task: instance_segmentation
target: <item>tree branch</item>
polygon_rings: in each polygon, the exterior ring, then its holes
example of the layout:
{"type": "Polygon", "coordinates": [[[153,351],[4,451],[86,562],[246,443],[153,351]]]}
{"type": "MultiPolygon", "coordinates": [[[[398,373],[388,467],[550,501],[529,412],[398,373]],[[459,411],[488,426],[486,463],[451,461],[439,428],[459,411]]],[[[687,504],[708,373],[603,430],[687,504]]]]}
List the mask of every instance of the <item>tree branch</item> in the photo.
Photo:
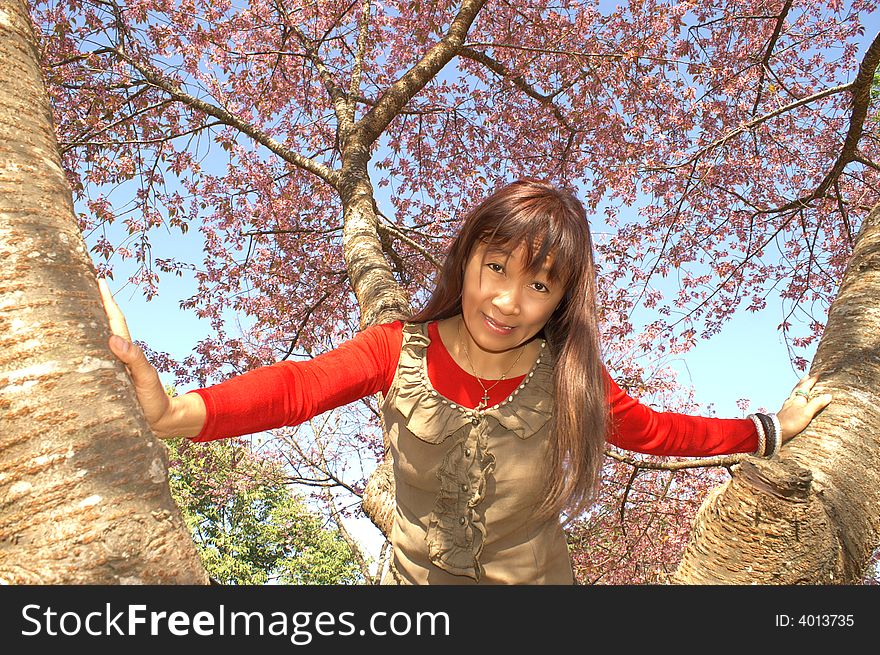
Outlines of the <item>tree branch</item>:
{"type": "Polygon", "coordinates": [[[117,47],[114,52],[141,74],[148,83],[165,91],[175,100],[216,118],[224,124],[238,129],[289,163],[314,174],[336,188],[339,178],[339,173],[313,160],[292,151],[258,128],[238,118],[226,110],[206,102],[187,93],[180,88],[177,83],[167,79],[147,65],[139,63],[127,55],[121,47],[117,47]]]}
{"type": "Polygon", "coordinates": [[[341,144],[345,142],[345,136],[351,129],[348,119],[350,108],[350,104],[344,92],[336,83],[323,61],[318,54],[317,49],[309,40],[307,36],[296,26],[292,26],[292,29],[299,39],[309,58],[315,66],[333,105],[338,123],[338,132],[341,144]]]}
{"type": "Polygon", "coordinates": [[[460,10],[451,24],[445,36],[437,43],[411,68],[385,91],[371,110],[356,123],[355,128],[362,140],[362,146],[370,145],[376,140],[404,106],[442,70],[449,61],[458,53],[473,22],[487,0],[463,0],[460,10]]]}
{"type": "Polygon", "coordinates": [[[792,209],[806,206],[814,200],[825,195],[828,190],[849,163],[856,161],[858,156],[857,147],[862,134],[870,103],[874,76],[880,63],[880,32],[868,48],[862,61],[855,79],[851,84],[846,85],[852,94],[852,113],[847,134],[838,157],[825,177],[812,192],[774,209],[764,210],[758,213],[777,213],[792,209]]]}
{"type": "Polygon", "coordinates": [[[851,90],[855,83],[851,83],[827,89],[779,108],[750,121],[729,132],[698,151],[685,161],[667,166],[647,167],[640,170],[647,171],[670,171],[692,163],[710,151],[723,145],[734,137],[786,112],[798,107],[837,93],[851,90]]]}
{"type": "Polygon", "coordinates": [[[703,468],[735,465],[751,455],[747,453],[743,453],[713,457],[684,460],[671,460],[663,462],[649,462],[637,460],[607,448],[605,454],[612,459],[642,469],[675,471],[696,468],[703,468]]]}
{"type": "Polygon", "coordinates": [[[706,66],[687,61],[656,57],[634,55],[630,53],[620,53],[616,52],[600,53],[533,47],[514,44],[479,42],[472,42],[465,45],[465,47],[478,46],[513,49],[544,54],[561,55],[592,59],[605,59],[621,61],[626,60],[635,61],[644,60],[677,65],[681,64],[703,70],[706,66]]]}
{"type": "Polygon", "coordinates": [[[65,147],[60,152],[65,153],[73,148],[91,145],[105,147],[124,145],[143,145],[161,143],[165,143],[184,136],[191,135],[206,129],[222,124],[219,120],[181,132],[167,135],[161,138],[145,139],[114,140],[110,141],[84,141],[78,140],[74,142],[63,142],[65,147]]]}
{"type": "Polygon", "coordinates": [[[335,524],[342,538],[346,543],[357,562],[359,569],[364,577],[371,585],[376,583],[370,572],[369,567],[364,557],[359,544],[350,534],[346,528],[334,501],[329,489],[324,489],[323,496],[335,524]]]}
{"type": "Polygon", "coordinates": [[[314,303],[308,307],[304,317],[291,340],[289,348],[281,360],[287,360],[292,353],[298,341],[302,328],[306,326],[311,315],[331,294],[331,291],[327,291],[314,303]]]}
{"type": "Polygon", "coordinates": [[[852,161],[857,162],[874,169],[875,170],[880,171],[880,166],[871,160],[857,153],[853,155],[852,161]]]}
{"type": "MultiPolygon", "coordinates": [[[[359,23],[359,32],[357,42],[357,51],[352,72],[351,82],[349,88],[349,98],[355,98],[358,94],[362,78],[363,66],[366,54],[367,38],[371,7],[370,0],[363,0],[362,12],[359,23]]],[[[351,102],[348,107],[348,122],[353,125],[355,120],[355,103],[351,102]]]]}
{"type": "Polygon", "coordinates": [[[520,75],[513,75],[506,66],[485,54],[463,45],[460,51],[460,56],[468,58],[481,64],[501,77],[508,79],[528,96],[539,101],[543,105],[548,106],[559,122],[572,134],[577,131],[568,121],[553,101],[553,99],[559,92],[548,95],[541,93],[530,84],[520,75]]]}
{"type": "MultiPolygon", "coordinates": [[[[171,100],[163,100],[163,101],[150,105],[112,122],[105,126],[96,130],[88,131],[69,142],[63,142],[63,146],[60,151],[62,155],[71,149],[85,143],[85,141],[111,129],[137,116],[155,109],[159,109],[171,103],[171,100]]],[[[139,95],[139,91],[134,95],[139,95]]]]}
{"type": "Polygon", "coordinates": [[[377,222],[377,229],[393,236],[406,244],[421,254],[438,269],[442,268],[442,263],[428,251],[399,231],[390,224],[382,222],[377,222]]]}
{"type": "Polygon", "coordinates": [[[752,112],[752,116],[756,115],[761,99],[762,88],[764,81],[765,71],[770,70],[769,61],[773,51],[780,35],[785,20],[791,7],[793,0],[787,0],[777,20],[775,28],[766,48],[765,53],[759,68],[760,72],[756,96],[752,112]]]}

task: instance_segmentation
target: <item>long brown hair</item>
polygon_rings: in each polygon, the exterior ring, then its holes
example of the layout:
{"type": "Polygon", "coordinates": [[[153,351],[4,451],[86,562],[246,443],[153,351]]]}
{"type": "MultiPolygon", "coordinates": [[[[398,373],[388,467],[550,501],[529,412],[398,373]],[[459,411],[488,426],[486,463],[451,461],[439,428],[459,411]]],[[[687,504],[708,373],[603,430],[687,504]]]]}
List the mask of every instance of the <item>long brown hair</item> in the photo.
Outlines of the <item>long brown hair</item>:
{"type": "Polygon", "coordinates": [[[464,269],[475,247],[481,242],[512,252],[521,245],[525,247],[526,270],[533,274],[540,271],[548,255],[553,254],[550,279],[565,286],[566,293],[542,331],[555,360],[555,400],[548,465],[549,469],[543,504],[537,510],[538,518],[549,518],[566,510],[570,519],[587,507],[597,486],[602,462],[609,411],[600,344],[596,303],[596,276],[589,225],[584,207],[572,192],[536,178],[523,178],[498,189],[465,215],[459,232],[450,245],[444,264],[437,275],[435,289],[423,308],[407,320],[416,323],[445,319],[460,313],[464,269]]]}

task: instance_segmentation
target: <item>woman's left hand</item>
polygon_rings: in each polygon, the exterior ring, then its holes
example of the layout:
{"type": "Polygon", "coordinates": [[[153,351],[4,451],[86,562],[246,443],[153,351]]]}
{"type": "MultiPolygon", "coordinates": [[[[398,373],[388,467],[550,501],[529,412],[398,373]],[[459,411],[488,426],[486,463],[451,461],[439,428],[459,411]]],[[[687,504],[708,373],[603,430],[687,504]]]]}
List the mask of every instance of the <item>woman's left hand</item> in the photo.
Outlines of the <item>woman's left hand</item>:
{"type": "Polygon", "coordinates": [[[776,413],[782,430],[782,442],[784,443],[804,430],[816,414],[827,406],[833,399],[831,394],[816,394],[811,392],[818,379],[818,375],[807,376],[801,379],[792,391],[791,395],[785,400],[781,409],[776,413]]]}

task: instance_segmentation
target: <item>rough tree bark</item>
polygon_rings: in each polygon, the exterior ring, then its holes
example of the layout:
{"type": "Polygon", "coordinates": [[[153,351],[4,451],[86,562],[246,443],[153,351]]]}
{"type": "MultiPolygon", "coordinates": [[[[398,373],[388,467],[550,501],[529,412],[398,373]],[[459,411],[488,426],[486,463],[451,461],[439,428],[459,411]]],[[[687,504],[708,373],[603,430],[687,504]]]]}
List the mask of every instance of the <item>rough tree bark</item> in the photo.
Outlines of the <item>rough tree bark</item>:
{"type": "Polygon", "coordinates": [[[63,172],[27,8],[24,0],[0,0],[0,584],[104,584],[169,583],[206,584],[209,580],[168,488],[166,450],[144,421],[127,374],[107,348],[109,329],[87,251],[75,218],[70,190],[63,172]]]}
{"type": "Polygon", "coordinates": [[[880,538],[880,360],[880,316],[876,301],[880,294],[880,205],[876,206],[862,225],[810,371],[821,376],[815,392],[832,392],[835,400],[813,420],[807,429],[785,445],[774,460],[746,459],[735,471],[731,480],[711,492],[696,517],[694,530],[679,567],[670,581],[683,584],[859,584],[880,538]]]}

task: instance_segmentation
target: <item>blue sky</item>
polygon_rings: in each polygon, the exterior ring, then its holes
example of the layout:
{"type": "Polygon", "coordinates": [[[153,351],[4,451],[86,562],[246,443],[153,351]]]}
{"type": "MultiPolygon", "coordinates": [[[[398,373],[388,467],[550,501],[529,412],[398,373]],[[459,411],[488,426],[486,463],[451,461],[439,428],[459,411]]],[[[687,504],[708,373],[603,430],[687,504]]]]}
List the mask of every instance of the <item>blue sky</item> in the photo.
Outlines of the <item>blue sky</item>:
{"type": "MultiPolygon", "coordinates": [[[[716,415],[724,417],[742,416],[735,402],[742,397],[752,399],[752,410],[763,407],[771,411],[778,409],[800,376],[791,363],[788,350],[776,328],[783,318],[783,306],[771,296],[765,310],[759,313],[737,312],[718,334],[708,341],[700,341],[695,349],[683,356],[667,360],[667,364],[678,371],[681,384],[694,386],[697,403],[704,405],[712,404],[716,415]]],[[[128,268],[121,263],[110,286],[127,318],[134,338],[147,342],[153,349],[167,352],[178,359],[186,356],[200,339],[209,334],[210,326],[190,312],[179,310],[179,302],[196,292],[195,284],[187,274],[182,279],[168,274],[162,275],[159,296],[148,303],[137,289],[122,288],[128,268]]],[[[200,233],[193,225],[186,237],[152,232],[153,252],[159,257],[167,257],[187,251],[181,258],[187,261],[200,262],[200,233]]],[[[393,216],[393,209],[381,192],[388,189],[376,190],[380,208],[388,216],[393,216]]],[[[859,58],[876,32],[869,29],[860,39],[859,58]]],[[[605,14],[621,3],[616,0],[600,0],[600,8],[605,14]]],[[[814,345],[812,350],[797,353],[810,360],[816,350],[814,345]]],[[[226,153],[222,151],[217,166],[224,166],[226,153]]],[[[626,212],[633,217],[638,207],[632,207],[626,212]]],[[[385,156],[380,152],[373,157],[375,162],[385,156]]],[[[119,206],[128,202],[128,198],[119,198],[119,206]]],[[[603,228],[593,223],[594,232],[603,228]]],[[[661,284],[667,289],[671,283],[667,281],[661,284]]],[[[202,162],[209,169],[212,162],[202,162]]],[[[621,213],[622,223],[628,217],[621,213]]],[[[167,384],[173,380],[163,378],[167,384]]]]}
{"type": "MultiPolygon", "coordinates": [[[[765,310],[759,313],[737,312],[718,334],[708,341],[702,341],[686,355],[666,360],[666,364],[678,371],[681,384],[694,386],[696,401],[702,405],[712,404],[717,416],[734,417],[743,415],[735,402],[742,397],[752,399],[751,410],[763,407],[771,411],[778,409],[800,376],[791,363],[788,350],[776,328],[783,319],[782,305],[771,297],[765,310]]],[[[186,274],[182,279],[168,274],[162,274],[159,296],[148,303],[137,289],[122,288],[127,267],[121,264],[110,286],[127,318],[134,338],[147,342],[153,349],[167,352],[177,358],[184,358],[201,338],[209,334],[210,326],[190,312],[179,310],[179,302],[196,293],[195,282],[186,274]]],[[[161,257],[171,257],[185,250],[180,259],[200,263],[200,234],[194,225],[186,236],[151,233],[154,254],[161,257]]],[[[392,207],[377,187],[377,201],[386,216],[394,216],[392,207]]],[[[615,0],[600,0],[599,6],[605,14],[621,3],[615,0]]],[[[868,32],[861,39],[861,53],[874,34],[868,32]]],[[[797,353],[810,360],[815,352],[815,345],[812,350],[797,353]]],[[[632,217],[637,213],[637,206],[625,211],[632,217]]],[[[381,151],[374,156],[374,162],[384,157],[381,151]]],[[[593,223],[594,232],[605,228],[593,223]]],[[[225,152],[221,152],[222,162],[219,166],[225,165],[225,152]]],[[[668,289],[671,283],[667,281],[660,284],[668,289]]],[[[206,168],[211,168],[211,162],[202,162],[206,168]]],[[[622,223],[628,217],[621,211],[622,223]]],[[[163,377],[167,384],[172,379],[163,377]]]]}

